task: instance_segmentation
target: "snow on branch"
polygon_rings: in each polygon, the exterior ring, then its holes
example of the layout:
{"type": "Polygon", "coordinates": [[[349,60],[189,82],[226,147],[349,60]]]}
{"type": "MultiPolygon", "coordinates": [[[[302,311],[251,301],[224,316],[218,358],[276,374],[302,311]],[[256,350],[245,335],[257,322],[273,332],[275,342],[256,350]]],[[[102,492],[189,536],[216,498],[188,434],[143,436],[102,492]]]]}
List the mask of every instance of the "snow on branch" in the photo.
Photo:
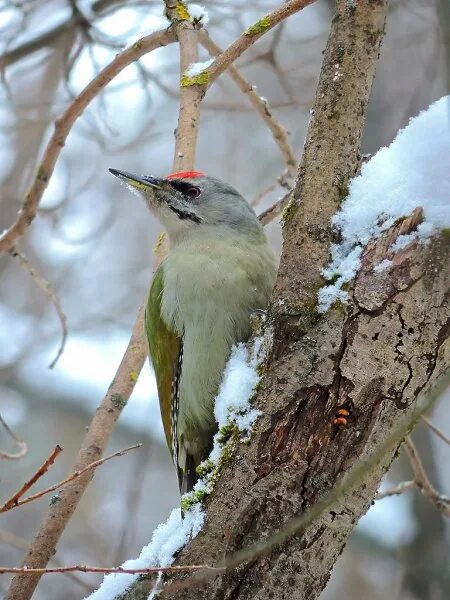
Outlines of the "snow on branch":
{"type": "Polygon", "coordinates": [[[188,68],[185,73],[190,77],[194,77],[201,74],[204,71],[213,63],[214,59],[210,59],[203,62],[192,63],[188,68]]]}
{"type": "MultiPolygon", "coordinates": [[[[378,237],[399,220],[405,218],[417,207],[423,208],[424,219],[414,233],[400,236],[391,248],[394,252],[418,240],[425,242],[434,231],[450,227],[450,127],[449,123],[450,107],[450,96],[445,96],[410,121],[408,125],[399,132],[389,147],[382,148],[362,167],[361,172],[350,184],[349,193],[340,210],[332,219],[332,223],[341,231],[342,243],[331,245],[331,263],[321,272],[330,283],[319,290],[319,311],[326,312],[336,300],[345,301],[349,296],[342,286],[353,279],[360,265],[360,258],[364,247],[370,239],[378,237]]],[[[385,260],[376,267],[377,272],[389,268],[389,261],[385,260]]]]}
{"type": "MultiPolygon", "coordinates": [[[[121,567],[126,570],[143,569],[151,567],[166,567],[171,565],[175,558],[176,552],[181,548],[192,538],[198,534],[203,524],[204,515],[199,504],[190,509],[182,519],[180,508],[174,508],[166,522],[160,525],[155,529],[150,543],[143,548],[138,558],[126,561],[121,567]]],[[[108,574],[99,588],[84,600],[110,600],[123,593],[137,578],[138,574],[126,574],[122,572],[108,574]]]]}
{"type": "Polygon", "coordinates": [[[207,11],[205,7],[201,5],[193,3],[189,3],[188,6],[188,11],[194,23],[200,23],[204,26],[208,25],[209,20],[209,16],[207,11]]]}

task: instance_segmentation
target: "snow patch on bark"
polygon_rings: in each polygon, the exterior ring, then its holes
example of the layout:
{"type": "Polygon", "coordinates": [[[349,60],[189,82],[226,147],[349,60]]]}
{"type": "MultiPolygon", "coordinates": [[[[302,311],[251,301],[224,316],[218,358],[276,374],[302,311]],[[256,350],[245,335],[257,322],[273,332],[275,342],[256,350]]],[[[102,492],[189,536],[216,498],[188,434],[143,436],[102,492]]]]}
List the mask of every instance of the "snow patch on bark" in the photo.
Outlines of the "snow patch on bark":
{"type": "Polygon", "coordinates": [[[360,258],[364,247],[370,240],[379,236],[399,219],[410,215],[416,207],[422,207],[425,221],[419,225],[416,232],[399,237],[391,248],[396,251],[418,240],[425,243],[436,230],[450,227],[450,96],[445,96],[410,121],[408,125],[400,131],[389,147],[382,148],[362,167],[361,172],[350,184],[349,193],[340,210],[332,219],[332,224],[340,230],[342,242],[331,246],[331,262],[323,271],[324,278],[334,282],[320,289],[318,294],[319,312],[326,312],[336,300],[347,300],[347,294],[341,287],[353,279],[360,265],[360,258]]]}
{"type": "MultiPolygon", "coordinates": [[[[153,567],[168,567],[174,562],[176,552],[182,548],[187,542],[198,534],[201,529],[205,516],[199,504],[192,506],[181,518],[181,512],[179,508],[173,509],[167,521],[161,524],[155,529],[150,543],[143,548],[138,558],[129,560],[122,564],[123,569],[143,569],[153,567]]],[[[126,591],[139,576],[132,574],[114,574],[106,575],[100,587],[84,600],[111,600],[126,591]]]]}

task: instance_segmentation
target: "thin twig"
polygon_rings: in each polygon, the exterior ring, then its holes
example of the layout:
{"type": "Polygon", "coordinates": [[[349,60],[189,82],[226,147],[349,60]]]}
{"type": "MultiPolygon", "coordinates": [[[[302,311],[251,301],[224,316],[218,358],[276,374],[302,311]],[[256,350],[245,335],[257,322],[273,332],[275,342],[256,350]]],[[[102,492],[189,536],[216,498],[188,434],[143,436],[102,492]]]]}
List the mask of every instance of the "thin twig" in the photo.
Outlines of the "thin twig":
{"type": "Polygon", "coordinates": [[[450,445],[450,438],[448,437],[435,425],[424,415],[421,415],[421,420],[439,437],[447,444],[450,445]]]}
{"type": "Polygon", "coordinates": [[[62,333],[61,341],[55,357],[50,364],[48,368],[53,368],[62,354],[65,346],[68,332],[67,329],[67,318],[62,308],[59,298],[49,282],[43,277],[24,255],[20,253],[14,248],[9,251],[12,257],[17,259],[22,268],[26,271],[36,284],[47,296],[54,306],[60,321],[62,333]]]}
{"type": "Polygon", "coordinates": [[[202,570],[217,573],[223,572],[224,568],[212,567],[205,565],[174,566],[164,567],[154,567],[130,569],[121,567],[99,567],[79,565],[74,566],[47,568],[31,568],[26,566],[20,567],[0,567],[0,574],[5,573],[11,573],[29,575],[76,572],[114,574],[149,574],[163,572],[171,573],[176,572],[185,572],[202,570]]]}
{"type": "MultiPolygon", "coordinates": [[[[283,158],[286,163],[288,175],[294,179],[297,171],[297,161],[293,150],[289,142],[287,132],[284,128],[273,115],[267,100],[259,95],[256,91],[255,87],[249,84],[242,76],[238,69],[232,63],[228,67],[227,72],[240,89],[247,97],[254,108],[261,117],[271,132],[275,142],[278,146],[283,158]]],[[[199,31],[199,41],[213,57],[218,57],[224,52],[208,35],[205,31],[199,31]]]]}
{"type": "Polygon", "coordinates": [[[44,462],[30,479],[24,483],[22,487],[6,502],[0,510],[0,512],[4,512],[14,507],[18,503],[20,498],[25,494],[27,490],[31,488],[34,483],[39,479],[47,472],[49,468],[54,462],[58,456],[63,450],[63,449],[58,443],[50,455],[44,462]]]}
{"type": "Polygon", "coordinates": [[[264,197],[268,194],[275,190],[278,186],[278,181],[275,181],[260,192],[250,201],[250,206],[254,207],[258,206],[264,197]]]}
{"type": "Polygon", "coordinates": [[[396,486],[386,490],[387,491],[377,493],[374,500],[379,500],[397,495],[400,495],[414,488],[416,484],[414,480],[403,482],[396,486]]]}
{"type": "Polygon", "coordinates": [[[264,226],[272,221],[280,215],[289,203],[291,196],[291,191],[284,195],[284,196],[271,206],[263,211],[258,217],[261,224],[264,226]]]}
{"type": "MultiPolygon", "coordinates": [[[[436,497],[439,501],[444,502],[444,506],[447,506],[449,500],[439,495],[437,491],[432,487],[427,476],[411,438],[405,440],[407,454],[414,473],[417,479],[401,483],[394,487],[383,492],[378,493],[375,499],[378,500],[395,495],[399,495],[416,487],[434,501],[436,497]],[[431,487],[431,496],[425,493],[421,486],[422,479],[425,478],[425,486],[429,491],[431,487]]],[[[446,437],[444,433],[431,422],[423,413],[420,418],[432,431],[448,444],[450,444],[450,439],[446,437]]]]}
{"type": "Polygon", "coordinates": [[[107,85],[126,67],[146,54],[155,49],[175,41],[175,33],[171,28],[156,32],[142,38],[116,56],[82,91],[55,122],[55,130],[48,143],[33,182],[26,195],[15,222],[0,236],[0,254],[9,251],[24,233],[36,216],[38,205],[53,173],[57,159],[72,127],[78,117],[82,114],[89,104],[100,92],[107,85]]]}
{"type": "Polygon", "coordinates": [[[21,440],[11,429],[0,414],[0,422],[3,427],[13,440],[18,447],[18,451],[14,453],[10,453],[2,450],[0,450],[0,458],[14,460],[22,458],[28,451],[28,447],[25,441],[21,440]]]}
{"type": "Polygon", "coordinates": [[[22,500],[18,500],[24,493],[17,493],[0,508],[0,513],[2,513],[17,507],[24,505],[62,487],[71,481],[79,477],[89,470],[94,469],[113,458],[121,456],[130,451],[141,447],[143,443],[138,443],[109,455],[103,458],[93,462],[82,469],[74,472],[63,480],[41,491],[22,500]]]}
{"type": "MultiPolygon", "coordinates": [[[[8,66],[15,63],[44,48],[54,45],[61,36],[71,32],[77,24],[76,20],[72,14],[68,19],[52,28],[46,29],[45,32],[7,51],[0,55],[0,70],[4,69],[8,66]]],[[[101,0],[95,2],[90,5],[89,10],[92,13],[103,16],[107,12],[108,4],[115,5],[117,0],[101,0]]]]}
{"type": "Polygon", "coordinates": [[[250,27],[244,32],[223,52],[219,55],[207,70],[208,74],[208,87],[246,50],[250,47],[261,37],[285,19],[295,13],[311,4],[316,0],[288,0],[258,21],[258,23],[264,23],[263,27],[250,27]]]}
{"type": "Polygon", "coordinates": [[[409,435],[405,439],[405,450],[410,462],[414,477],[416,487],[420,490],[422,494],[434,503],[438,510],[448,517],[450,517],[450,498],[442,495],[437,492],[431,483],[428,477],[416,448],[409,435]]]}
{"type": "MultiPolygon", "coordinates": [[[[5,530],[0,530],[0,543],[6,545],[10,546],[19,550],[26,551],[29,546],[29,542],[26,540],[12,533],[5,530]]],[[[93,586],[87,583],[79,576],[74,572],[68,572],[64,574],[79,585],[87,592],[91,593],[93,590],[93,586]]],[[[57,567],[62,567],[61,563],[56,558],[52,557],[49,562],[57,567]]]]}

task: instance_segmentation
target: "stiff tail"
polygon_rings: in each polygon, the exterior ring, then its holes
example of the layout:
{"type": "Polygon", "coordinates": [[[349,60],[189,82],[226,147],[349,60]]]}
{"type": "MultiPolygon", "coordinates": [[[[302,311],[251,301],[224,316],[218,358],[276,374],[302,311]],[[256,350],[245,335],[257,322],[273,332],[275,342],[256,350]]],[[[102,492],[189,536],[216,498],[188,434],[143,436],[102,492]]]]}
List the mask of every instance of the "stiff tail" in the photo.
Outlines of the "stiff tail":
{"type": "Polygon", "coordinates": [[[196,467],[198,463],[195,459],[193,455],[186,453],[185,455],[184,468],[178,467],[178,480],[180,492],[181,495],[190,492],[193,488],[199,477],[196,471],[196,467]]]}

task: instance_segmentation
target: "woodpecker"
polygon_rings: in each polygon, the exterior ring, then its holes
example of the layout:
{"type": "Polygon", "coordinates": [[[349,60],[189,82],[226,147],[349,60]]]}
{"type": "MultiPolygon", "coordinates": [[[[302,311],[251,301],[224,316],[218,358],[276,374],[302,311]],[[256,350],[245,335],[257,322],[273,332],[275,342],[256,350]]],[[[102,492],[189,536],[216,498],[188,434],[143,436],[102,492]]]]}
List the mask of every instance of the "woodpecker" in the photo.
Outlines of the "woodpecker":
{"type": "Polygon", "coordinates": [[[217,427],[214,416],[214,402],[231,349],[234,344],[248,340],[251,332],[250,319],[252,313],[266,308],[275,279],[276,263],[263,229],[253,210],[241,195],[228,183],[195,171],[173,173],[165,177],[141,176],[110,168],[112,173],[133,190],[137,190],[167,232],[170,246],[169,252],[153,276],[145,316],[145,325],[150,357],[155,372],[162,419],[167,443],[177,470],[180,493],[184,494],[192,489],[198,477],[195,469],[209,454],[217,427]]]}

